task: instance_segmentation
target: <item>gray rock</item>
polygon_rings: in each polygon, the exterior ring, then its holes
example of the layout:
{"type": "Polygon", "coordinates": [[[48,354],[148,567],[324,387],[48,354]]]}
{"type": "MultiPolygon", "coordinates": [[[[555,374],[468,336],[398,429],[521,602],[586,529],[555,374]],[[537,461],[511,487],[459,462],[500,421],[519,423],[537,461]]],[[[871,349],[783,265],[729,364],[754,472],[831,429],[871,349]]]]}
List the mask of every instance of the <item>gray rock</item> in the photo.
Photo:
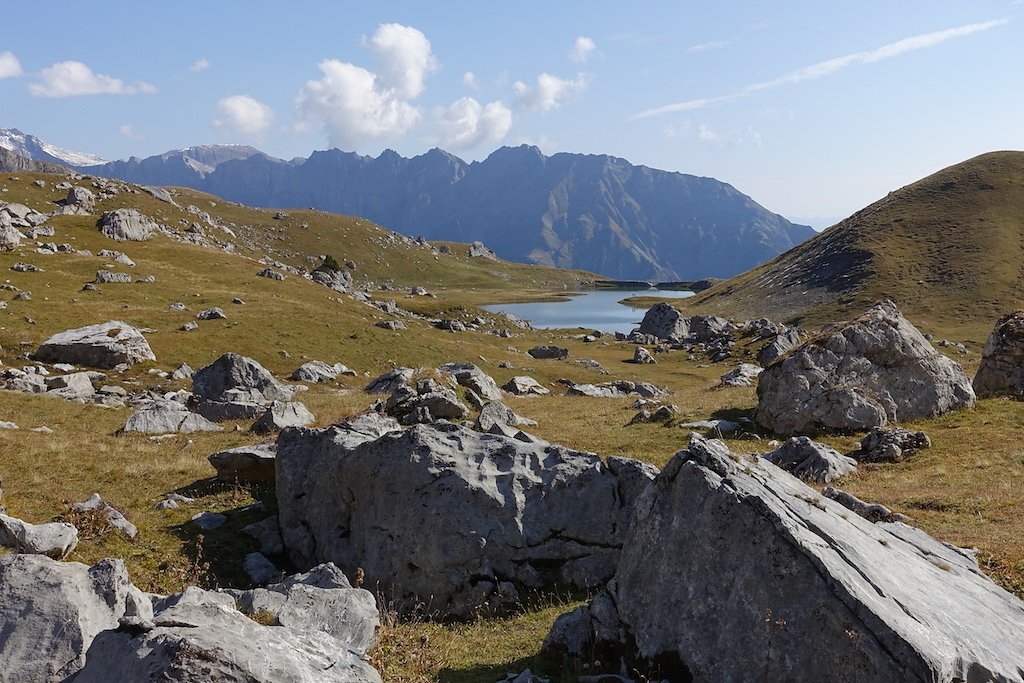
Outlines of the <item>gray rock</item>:
{"type": "Polygon", "coordinates": [[[856,461],[840,453],[829,446],[816,442],[805,436],[790,438],[778,448],[763,455],[765,459],[800,478],[821,484],[829,482],[856,471],[856,461]]]}
{"type": "Polygon", "coordinates": [[[364,388],[366,392],[372,394],[392,394],[399,388],[410,384],[416,371],[412,368],[398,367],[384,373],[373,380],[364,388]]]}
{"type": "Polygon", "coordinates": [[[89,373],[83,372],[76,372],[69,374],[46,377],[45,381],[48,393],[70,399],[91,397],[95,392],[89,373]]]}
{"type": "Polygon", "coordinates": [[[0,545],[18,553],[40,554],[59,560],[67,556],[78,545],[78,530],[71,524],[58,522],[39,524],[31,524],[4,514],[0,506],[0,545]]]}
{"type": "Polygon", "coordinates": [[[497,260],[497,257],[494,251],[488,248],[480,241],[474,241],[469,245],[468,255],[472,258],[484,258],[493,260],[497,260]]]}
{"type": "Polygon", "coordinates": [[[193,321],[189,321],[182,325],[179,329],[186,332],[195,330],[199,327],[197,323],[193,321]]]}
{"type": "Polygon", "coordinates": [[[45,341],[34,354],[36,360],[53,363],[62,362],[99,368],[110,369],[122,364],[133,365],[139,362],[156,359],[151,348],[140,331],[122,321],[110,321],[108,322],[65,331],[54,335],[45,341]]]}
{"type": "Polygon", "coordinates": [[[552,345],[542,345],[531,348],[527,353],[535,359],[550,359],[561,360],[567,358],[569,354],[568,349],[552,345]]]}
{"type": "Polygon", "coordinates": [[[644,382],[637,383],[627,380],[618,380],[597,384],[577,384],[568,380],[561,380],[567,384],[566,396],[582,396],[600,398],[619,398],[631,395],[638,395],[645,398],[651,398],[666,395],[666,391],[652,384],[644,382]]]}
{"type": "Polygon", "coordinates": [[[197,313],[195,317],[199,320],[207,320],[226,319],[227,317],[223,309],[216,307],[203,310],[197,313]]]}
{"type": "Polygon", "coordinates": [[[356,373],[340,363],[330,365],[322,361],[315,360],[306,363],[295,369],[289,377],[290,380],[318,383],[335,381],[339,375],[344,375],[355,376],[356,373]]]}
{"type": "Polygon", "coordinates": [[[439,370],[452,375],[459,385],[469,388],[481,397],[489,401],[500,401],[503,397],[500,390],[492,377],[483,372],[480,368],[471,363],[449,363],[440,367],[439,370]]]}
{"type": "Polygon", "coordinates": [[[762,367],[749,363],[741,363],[738,367],[726,373],[721,376],[721,383],[724,386],[737,387],[743,387],[752,386],[762,371],[762,367]]]}
{"type": "Polygon", "coordinates": [[[119,273],[101,269],[97,271],[94,282],[98,284],[117,283],[132,283],[132,278],[131,274],[125,273],[119,273]]]}
{"type": "Polygon", "coordinates": [[[469,411],[459,400],[455,392],[428,379],[420,381],[415,389],[407,386],[401,386],[392,393],[385,405],[386,412],[406,425],[431,422],[440,419],[454,420],[463,418],[469,411]]]}
{"type": "Polygon", "coordinates": [[[119,241],[143,241],[148,239],[159,229],[155,222],[134,208],[123,208],[103,213],[97,224],[101,233],[110,238],[119,241]]]}
{"type": "Polygon", "coordinates": [[[96,199],[94,194],[89,188],[78,186],[74,186],[69,188],[65,199],[60,202],[62,205],[79,209],[82,213],[87,214],[92,213],[95,209],[96,199]]]}
{"type": "Polygon", "coordinates": [[[252,402],[287,401],[292,397],[293,389],[277,381],[270,372],[255,360],[233,353],[226,353],[209,365],[198,370],[192,375],[193,393],[198,399],[210,401],[236,402],[240,399],[238,391],[243,391],[252,402]]]}
{"type": "Polygon", "coordinates": [[[258,276],[279,281],[283,281],[286,277],[285,275],[281,273],[270,268],[265,268],[267,269],[262,270],[257,273],[258,276]]]}
{"type": "Polygon", "coordinates": [[[759,364],[764,367],[768,367],[772,363],[783,355],[788,351],[798,346],[802,340],[802,336],[798,328],[787,327],[781,332],[775,335],[771,342],[758,351],[756,358],[759,364]]]}
{"type": "Polygon", "coordinates": [[[223,525],[227,521],[227,517],[222,514],[205,511],[193,515],[191,519],[193,524],[206,531],[211,531],[216,529],[223,525]]]}
{"type": "Polygon", "coordinates": [[[310,279],[331,289],[338,292],[345,293],[351,290],[354,284],[351,274],[345,270],[334,270],[324,265],[322,265],[310,272],[310,279]]]}
{"type": "Polygon", "coordinates": [[[138,529],[118,510],[102,499],[98,493],[94,493],[84,501],[72,505],[71,510],[75,512],[85,512],[94,511],[102,515],[110,526],[129,539],[135,539],[138,535],[138,529]]]}
{"type": "Polygon", "coordinates": [[[250,579],[255,586],[262,586],[280,579],[282,572],[265,556],[261,553],[256,552],[247,554],[243,562],[243,568],[250,579]]]}
{"type": "Polygon", "coordinates": [[[103,559],[91,568],[76,562],[59,562],[41,555],[0,554],[0,656],[0,683],[19,683],[31,681],[62,681],[81,669],[85,662],[86,651],[96,635],[105,630],[116,628],[122,616],[152,617],[148,599],[131,584],[123,560],[103,559]]]}
{"type": "Polygon", "coordinates": [[[672,670],[675,678],[701,681],[782,680],[793,682],[835,680],[838,672],[852,672],[865,681],[1020,681],[1024,644],[1024,603],[983,576],[968,554],[939,543],[922,532],[902,524],[871,524],[762,459],[734,455],[721,443],[693,437],[688,450],[677,454],[639,499],[616,574],[601,602],[557,622],[545,646],[552,651],[582,646],[587,657],[599,656],[610,645],[637,659],[658,659],[661,671],[672,670]],[[611,642],[593,643],[595,633],[612,635],[611,642]]]}
{"type": "Polygon", "coordinates": [[[264,555],[279,556],[284,554],[284,547],[277,515],[274,515],[258,522],[243,527],[241,531],[253,538],[258,542],[261,551],[264,555]]]}
{"type": "Polygon", "coordinates": [[[176,203],[168,191],[161,187],[149,185],[144,185],[139,188],[156,199],[176,206],[176,203]]]}
{"type": "Polygon", "coordinates": [[[251,427],[250,431],[260,434],[265,434],[291,427],[305,427],[315,422],[315,417],[301,402],[289,401],[273,401],[267,409],[251,427]]]}
{"type": "Polygon", "coordinates": [[[1024,397],[1024,311],[1015,311],[1003,316],[998,322],[983,347],[982,358],[973,382],[973,388],[979,397],[1002,396],[1024,397]]]}
{"type": "Polygon", "coordinates": [[[528,376],[515,376],[501,388],[514,395],[520,396],[541,395],[547,395],[551,392],[533,378],[528,376]]]}
{"type": "Polygon", "coordinates": [[[520,431],[517,427],[536,425],[536,421],[523,418],[499,401],[490,401],[483,405],[474,426],[476,430],[484,433],[497,434],[514,437],[520,431]]]}
{"type": "Polygon", "coordinates": [[[388,330],[397,331],[406,329],[406,325],[402,322],[397,320],[386,320],[375,323],[376,327],[388,330]]]}
{"type": "Polygon", "coordinates": [[[239,592],[237,598],[240,611],[253,616],[259,611],[275,614],[275,624],[288,628],[323,631],[335,637],[348,648],[361,655],[366,653],[376,643],[379,615],[373,595],[368,591],[352,587],[344,573],[331,562],[317,566],[308,572],[291,576],[266,588],[239,592]]]}
{"type": "Polygon", "coordinates": [[[778,433],[812,432],[823,429],[862,430],[886,425],[890,421],[926,418],[973,405],[976,397],[968,379],[959,365],[936,351],[915,327],[904,319],[891,301],[885,301],[853,321],[838,326],[807,342],[780,361],[769,366],[759,377],[757,421],[763,426],[778,433]]]}
{"type": "Polygon", "coordinates": [[[656,364],[657,362],[648,350],[642,346],[637,346],[634,351],[634,355],[631,362],[638,364],[656,364]]]}
{"type": "Polygon", "coordinates": [[[742,426],[739,422],[723,419],[711,419],[707,420],[696,421],[679,424],[680,428],[691,430],[698,430],[708,432],[718,436],[732,433],[740,430],[742,426]]]}
{"type": "Polygon", "coordinates": [[[191,378],[194,372],[191,367],[184,363],[183,363],[171,373],[171,379],[184,379],[191,378]]]}
{"type": "Polygon", "coordinates": [[[888,508],[879,504],[867,503],[849,493],[830,487],[825,487],[822,491],[823,496],[835,501],[844,507],[852,511],[871,522],[910,522],[906,516],[893,512],[888,508]]]}
{"type": "Polygon", "coordinates": [[[12,251],[16,249],[20,246],[23,237],[20,231],[8,224],[4,224],[0,223],[0,251],[12,251]]]}
{"type": "Polygon", "coordinates": [[[136,409],[126,422],[123,431],[154,434],[169,433],[188,433],[208,431],[219,431],[223,429],[201,415],[190,411],[181,402],[170,400],[155,400],[147,403],[136,409]]]}
{"type": "Polygon", "coordinates": [[[105,631],[95,638],[88,652],[86,663],[74,683],[107,683],[111,681],[148,681],[167,680],[221,683],[380,683],[380,675],[345,643],[321,630],[262,625],[235,609],[235,599],[229,595],[190,588],[183,593],[173,596],[159,604],[152,619],[123,624],[122,628],[105,631]]]}
{"type": "Polygon", "coordinates": [[[901,462],[905,457],[914,454],[917,450],[931,448],[931,441],[925,432],[921,431],[914,432],[899,428],[874,428],[860,441],[860,450],[853,455],[862,462],[901,462]]]}
{"type": "Polygon", "coordinates": [[[209,462],[217,471],[217,478],[227,482],[273,483],[275,478],[276,445],[272,444],[259,444],[251,446],[243,446],[216,453],[209,456],[209,462]]]}
{"type": "Polygon", "coordinates": [[[667,303],[659,302],[650,308],[645,314],[639,328],[639,334],[651,335],[659,339],[675,342],[680,342],[690,335],[689,321],[678,311],[667,303]]]}
{"type": "Polygon", "coordinates": [[[363,567],[368,585],[375,585],[404,610],[424,600],[428,611],[466,616],[478,609],[494,609],[517,601],[517,590],[556,585],[595,586],[607,579],[618,555],[618,545],[629,519],[632,493],[653,476],[653,468],[620,462],[603,464],[598,456],[552,445],[478,433],[456,425],[439,423],[369,438],[333,427],[325,430],[286,430],[278,439],[277,495],[282,534],[290,560],[300,568],[330,561],[350,570],[363,567]]]}

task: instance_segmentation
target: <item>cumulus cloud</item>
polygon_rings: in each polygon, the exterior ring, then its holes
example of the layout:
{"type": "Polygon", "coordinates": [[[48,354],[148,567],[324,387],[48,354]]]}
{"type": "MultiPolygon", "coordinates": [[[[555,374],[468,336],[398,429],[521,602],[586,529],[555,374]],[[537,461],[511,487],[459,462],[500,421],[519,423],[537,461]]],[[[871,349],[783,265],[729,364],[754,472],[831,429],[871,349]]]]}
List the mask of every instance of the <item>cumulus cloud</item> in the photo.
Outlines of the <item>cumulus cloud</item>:
{"type": "Polygon", "coordinates": [[[120,79],[93,72],[85,63],[74,61],[67,61],[57,63],[41,71],[39,80],[29,85],[29,91],[35,97],[64,97],[103,94],[119,94],[154,93],[158,90],[151,84],[142,81],[132,84],[127,84],[120,79]]]}
{"type": "Polygon", "coordinates": [[[734,101],[760,91],[827,77],[851,66],[874,63],[893,58],[906,53],[938,45],[952,39],[982,32],[1007,23],[1009,19],[1004,18],[986,22],[969,24],[944,30],[909,37],[882,46],[876,49],[852,53],[807,66],[773,79],[752,84],[732,93],[720,96],[694,99],[647,110],[632,116],[631,120],[642,119],[674,112],[689,111],[734,101]]]}
{"type": "Polygon", "coordinates": [[[473,97],[465,97],[456,101],[446,108],[438,108],[436,121],[440,146],[450,149],[467,149],[485,145],[493,145],[504,139],[512,125],[512,111],[499,100],[482,105],[473,97]]]}
{"type": "Polygon", "coordinates": [[[581,64],[586,63],[597,51],[596,45],[593,39],[587,36],[578,36],[569,52],[569,58],[574,62],[581,64]]]}
{"type": "Polygon", "coordinates": [[[270,107],[247,95],[236,95],[222,98],[218,103],[217,107],[223,118],[217,119],[211,122],[214,127],[224,127],[246,136],[256,136],[267,130],[273,122],[274,114],[270,107]]]}
{"type": "Polygon", "coordinates": [[[544,112],[552,111],[561,107],[570,99],[583,93],[589,85],[590,78],[588,74],[581,73],[573,80],[563,79],[545,72],[539,75],[535,86],[529,86],[519,80],[512,85],[516,95],[517,104],[524,109],[538,109],[544,112]]]}
{"type": "Polygon", "coordinates": [[[20,63],[16,56],[10,51],[0,53],[0,79],[4,79],[21,76],[23,73],[20,63]]]}
{"type": "Polygon", "coordinates": [[[131,140],[140,141],[145,139],[143,135],[137,131],[133,125],[125,123],[118,128],[121,135],[131,140]]]}
{"type": "Polygon", "coordinates": [[[480,86],[476,76],[472,71],[468,71],[463,74],[462,80],[463,84],[474,91],[479,90],[480,86]]]}
{"type": "Polygon", "coordinates": [[[197,59],[193,64],[189,66],[189,71],[194,72],[198,72],[206,70],[210,67],[210,62],[204,57],[200,57],[202,58],[197,59]]]}
{"type": "Polygon", "coordinates": [[[324,60],[318,65],[322,73],[322,79],[308,81],[299,93],[296,103],[301,127],[308,127],[310,122],[317,121],[322,124],[332,145],[351,148],[368,139],[390,138],[402,135],[421,119],[421,110],[410,102],[424,92],[426,77],[439,67],[428,39],[417,29],[397,24],[382,24],[370,38],[364,38],[363,45],[377,57],[378,71],[374,72],[362,67],[335,59],[324,60]]]}

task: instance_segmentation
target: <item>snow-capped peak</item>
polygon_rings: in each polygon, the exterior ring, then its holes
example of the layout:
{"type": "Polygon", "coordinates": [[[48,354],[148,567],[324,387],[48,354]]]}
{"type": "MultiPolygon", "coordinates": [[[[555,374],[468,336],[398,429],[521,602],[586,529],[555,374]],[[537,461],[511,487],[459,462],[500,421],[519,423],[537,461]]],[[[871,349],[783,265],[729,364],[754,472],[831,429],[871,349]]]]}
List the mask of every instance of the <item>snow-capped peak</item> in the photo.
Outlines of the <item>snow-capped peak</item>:
{"type": "Polygon", "coordinates": [[[95,155],[68,150],[48,143],[32,135],[26,134],[17,129],[0,128],[0,147],[26,157],[41,161],[82,167],[103,164],[108,161],[95,155]]]}

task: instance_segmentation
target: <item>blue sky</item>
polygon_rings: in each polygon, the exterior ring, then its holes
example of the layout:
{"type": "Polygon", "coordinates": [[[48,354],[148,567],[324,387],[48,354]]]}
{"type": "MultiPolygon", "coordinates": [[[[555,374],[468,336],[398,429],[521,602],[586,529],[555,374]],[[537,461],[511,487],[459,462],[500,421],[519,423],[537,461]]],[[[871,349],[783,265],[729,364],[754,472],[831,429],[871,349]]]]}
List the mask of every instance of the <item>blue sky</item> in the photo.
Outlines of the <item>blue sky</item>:
{"type": "Polygon", "coordinates": [[[1024,148],[1024,0],[862,2],[698,3],[525,2],[505,3],[195,2],[9,3],[3,12],[8,29],[0,39],[0,127],[15,127],[66,148],[114,159],[212,142],[250,143],[277,157],[290,158],[334,146],[374,156],[388,146],[409,157],[438,145],[468,160],[480,159],[503,144],[535,143],[543,150],[616,155],[647,166],[715,177],[731,183],[771,210],[822,228],[911,181],[987,150],[1024,148]]]}

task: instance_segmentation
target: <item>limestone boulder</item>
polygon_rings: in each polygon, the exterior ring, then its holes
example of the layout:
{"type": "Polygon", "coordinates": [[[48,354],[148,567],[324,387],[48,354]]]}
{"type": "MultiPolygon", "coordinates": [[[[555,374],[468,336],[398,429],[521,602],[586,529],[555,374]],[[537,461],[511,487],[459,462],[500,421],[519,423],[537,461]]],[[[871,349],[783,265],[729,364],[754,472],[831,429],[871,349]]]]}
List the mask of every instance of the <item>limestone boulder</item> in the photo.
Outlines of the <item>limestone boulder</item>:
{"type": "Polygon", "coordinates": [[[568,349],[552,345],[540,345],[529,349],[528,354],[532,357],[538,359],[550,359],[561,360],[567,358],[569,354],[568,349]]]}
{"type": "Polygon", "coordinates": [[[131,584],[123,560],[104,559],[92,567],[74,562],[59,562],[41,555],[11,554],[0,557],[0,683],[20,683],[28,681],[63,681],[80,670],[85,663],[87,649],[100,632],[117,627],[123,616],[153,617],[149,600],[131,584]]]}
{"type": "Polygon", "coordinates": [[[60,522],[34,524],[6,515],[0,506],[0,545],[17,553],[38,554],[59,560],[71,553],[78,544],[78,530],[71,524],[60,522]]]}
{"type": "Polygon", "coordinates": [[[362,566],[366,582],[404,610],[423,603],[428,611],[464,617],[479,609],[495,609],[518,602],[521,590],[563,586],[597,586],[610,577],[636,496],[654,476],[653,468],[628,459],[610,458],[606,465],[599,456],[537,441],[529,443],[501,436],[483,434],[443,421],[371,438],[334,427],[323,430],[285,430],[278,439],[277,492],[281,532],[288,557],[300,569],[331,561],[347,572],[362,566]]]}
{"type": "Polygon", "coordinates": [[[899,462],[921,449],[931,448],[931,440],[924,431],[912,431],[899,428],[874,428],[860,441],[860,450],[853,454],[858,460],[865,462],[899,462]]]}
{"type": "Polygon", "coordinates": [[[502,386],[503,390],[511,394],[519,396],[523,396],[546,395],[550,394],[550,390],[543,386],[533,378],[528,376],[515,376],[502,386]]]}
{"type": "Polygon", "coordinates": [[[147,241],[160,227],[150,218],[141,213],[137,208],[122,208],[111,211],[104,212],[97,223],[98,228],[102,234],[109,238],[119,241],[147,241]]]}
{"type": "Polygon", "coordinates": [[[797,328],[787,327],[775,335],[769,343],[758,351],[756,357],[759,364],[763,367],[767,367],[791,349],[799,345],[802,340],[801,331],[797,328]]]}
{"type": "Polygon", "coordinates": [[[761,680],[803,682],[849,679],[872,681],[1020,681],[1024,658],[1024,603],[986,578],[968,552],[939,542],[919,530],[901,523],[870,523],[765,460],[734,455],[722,443],[694,437],[688,449],[677,454],[639,499],[613,583],[590,604],[557,621],[546,643],[548,649],[574,652],[604,661],[613,648],[635,662],[657,660],[660,679],[706,681],[761,680]]]}
{"type": "Polygon", "coordinates": [[[110,369],[122,364],[133,365],[137,363],[157,359],[141,331],[124,322],[116,320],[57,333],[45,341],[35,353],[36,360],[52,363],[67,363],[105,369],[110,369]]]}
{"type": "Polygon", "coordinates": [[[209,431],[219,431],[223,428],[197,413],[192,412],[181,402],[170,400],[154,400],[139,406],[126,421],[123,431],[153,434],[173,433],[177,432],[186,433],[209,431]]]}
{"type": "Polygon", "coordinates": [[[223,451],[210,455],[208,459],[210,463],[217,471],[217,478],[226,482],[273,483],[275,478],[276,448],[275,444],[258,444],[251,446],[243,446],[223,451]]]}
{"type": "Polygon", "coordinates": [[[263,406],[273,401],[289,401],[295,389],[280,382],[264,367],[253,359],[230,352],[223,355],[211,364],[196,371],[192,374],[193,393],[196,410],[208,419],[215,421],[252,418],[263,412],[263,406]]]}
{"type": "Polygon", "coordinates": [[[440,367],[439,371],[452,375],[459,384],[473,391],[482,398],[489,401],[499,401],[503,398],[501,392],[494,379],[485,373],[477,365],[470,363],[449,363],[440,367]]]}
{"type": "Polygon", "coordinates": [[[659,339],[674,342],[680,342],[690,335],[689,320],[669,304],[659,301],[646,312],[638,330],[640,334],[653,336],[659,339]]]}
{"type": "Polygon", "coordinates": [[[88,651],[86,664],[75,679],[75,683],[107,683],[111,681],[202,681],[206,683],[303,683],[314,681],[326,683],[380,683],[380,676],[361,656],[332,635],[322,630],[261,625],[236,609],[234,597],[190,587],[183,593],[170,597],[158,604],[151,619],[124,623],[120,629],[105,631],[94,639],[88,651]]]}
{"type": "Polygon", "coordinates": [[[273,401],[250,428],[251,431],[260,434],[267,434],[291,427],[305,427],[315,422],[315,417],[301,402],[293,401],[273,401]]]}
{"type": "Polygon", "coordinates": [[[982,352],[982,358],[973,382],[973,388],[979,397],[1001,396],[1024,397],[1024,311],[1014,311],[1001,318],[988,338],[982,352]]]}
{"type": "Polygon", "coordinates": [[[720,381],[723,386],[738,387],[754,386],[758,376],[762,373],[762,368],[757,365],[749,363],[742,363],[734,369],[722,375],[720,381]]]}
{"type": "Polygon", "coordinates": [[[300,381],[316,383],[332,382],[336,380],[339,375],[356,376],[355,371],[351,370],[341,363],[329,364],[323,361],[315,360],[303,364],[293,371],[289,378],[294,381],[300,381]]]}
{"type": "Polygon", "coordinates": [[[351,273],[343,269],[334,270],[325,265],[321,265],[310,273],[310,279],[331,289],[338,292],[345,293],[351,290],[354,284],[351,273]]]}
{"type": "Polygon", "coordinates": [[[816,442],[805,436],[790,438],[778,448],[763,455],[765,459],[796,476],[820,484],[827,483],[856,471],[856,460],[843,455],[829,446],[816,442]]]}
{"type": "Polygon", "coordinates": [[[812,433],[823,429],[862,430],[883,426],[892,421],[911,420],[932,417],[954,410],[974,406],[975,395],[970,382],[959,365],[936,351],[920,332],[903,317],[890,300],[877,305],[855,320],[827,329],[767,368],[759,377],[757,420],[763,427],[781,434],[812,433]]]}

